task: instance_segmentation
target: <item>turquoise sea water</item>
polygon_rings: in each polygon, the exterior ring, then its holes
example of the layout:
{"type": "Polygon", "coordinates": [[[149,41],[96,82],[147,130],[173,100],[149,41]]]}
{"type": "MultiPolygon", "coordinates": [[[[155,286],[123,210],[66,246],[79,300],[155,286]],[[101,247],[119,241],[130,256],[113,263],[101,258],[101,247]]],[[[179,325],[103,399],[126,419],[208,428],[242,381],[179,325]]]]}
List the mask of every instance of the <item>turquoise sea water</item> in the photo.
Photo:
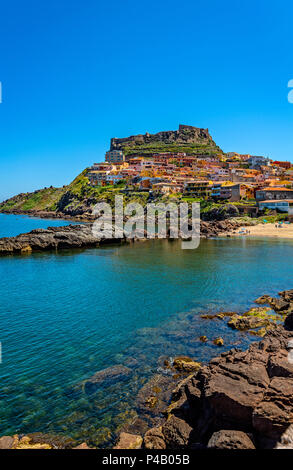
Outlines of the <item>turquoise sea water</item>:
{"type": "Polygon", "coordinates": [[[21,233],[25,233],[30,231],[34,229],[41,228],[45,229],[50,226],[59,226],[79,223],[81,222],[72,222],[67,220],[57,219],[51,219],[43,218],[31,217],[27,215],[18,215],[0,214],[0,237],[6,237],[15,236],[21,233]]]}
{"type": "MultiPolygon", "coordinates": [[[[245,347],[255,338],[229,329],[224,321],[208,321],[200,318],[200,313],[234,310],[243,311],[253,305],[253,300],[264,293],[273,294],[292,286],[292,266],[293,240],[239,239],[203,240],[197,250],[181,250],[179,242],[151,241],[122,246],[55,253],[36,253],[32,255],[0,257],[0,340],[2,344],[2,363],[0,367],[0,434],[26,433],[35,431],[60,433],[101,446],[108,445],[119,425],[136,411],[136,396],[143,383],[157,373],[159,356],[189,355],[203,362],[232,346],[245,347]],[[114,365],[127,365],[137,362],[129,375],[114,382],[102,383],[96,394],[89,396],[77,390],[76,385],[96,372],[114,365]],[[203,344],[199,341],[199,335],[206,335],[211,339],[221,335],[225,341],[224,349],[219,349],[210,342],[203,344]]],[[[9,216],[8,230],[22,232],[23,219],[9,216]]]]}

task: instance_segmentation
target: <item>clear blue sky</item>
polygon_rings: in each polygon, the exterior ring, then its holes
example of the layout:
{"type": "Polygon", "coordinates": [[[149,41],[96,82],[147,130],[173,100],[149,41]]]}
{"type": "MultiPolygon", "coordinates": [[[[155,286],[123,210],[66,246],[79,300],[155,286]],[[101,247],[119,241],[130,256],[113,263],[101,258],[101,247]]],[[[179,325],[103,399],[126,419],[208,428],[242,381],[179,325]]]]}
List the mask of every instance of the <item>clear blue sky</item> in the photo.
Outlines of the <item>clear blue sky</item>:
{"type": "Polygon", "coordinates": [[[3,102],[0,107],[0,201],[19,192],[24,192],[51,185],[57,186],[69,183],[79,172],[94,161],[103,160],[111,137],[121,137],[136,133],[155,132],[177,128],[179,123],[208,127],[213,137],[223,150],[265,155],[275,159],[293,160],[293,104],[288,103],[288,81],[293,78],[292,2],[265,0],[228,1],[118,0],[103,2],[99,0],[52,0],[48,2],[33,0],[10,0],[1,3],[0,54],[0,79],[3,89],[3,102]]]}

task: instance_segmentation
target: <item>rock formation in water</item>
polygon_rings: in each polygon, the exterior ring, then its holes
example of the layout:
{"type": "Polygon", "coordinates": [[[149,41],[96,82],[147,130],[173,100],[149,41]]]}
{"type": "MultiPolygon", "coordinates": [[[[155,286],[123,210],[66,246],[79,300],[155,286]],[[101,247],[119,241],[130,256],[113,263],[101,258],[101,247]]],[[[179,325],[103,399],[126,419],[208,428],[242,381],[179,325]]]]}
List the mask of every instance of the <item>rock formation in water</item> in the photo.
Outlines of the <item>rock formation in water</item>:
{"type": "MultiPolygon", "coordinates": [[[[0,253],[5,255],[9,254],[26,253],[30,253],[33,251],[42,251],[91,247],[97,247],[101,243],[107,243],[108,239],[101,240],[93,235],[90,225],[68,225],[70,226],[56,227],[50,227],[47,229],[35,229],[28,233],[22,234],[15,237],[0,238],[0,253]]],[[[116,239],[115,241],[119,243],[121,239],[116,239]]]]}
{"type": "MultiPolygon", "coordinates": [[[[99,238],[93,235],[92,230],[92,224],[83,224],[79,225],[72,225],[57,227],[49,227],[46,229],[35,229],[27,233],[21,234],[15,237],[8,237],[0,238],[0,255],[26,253],[30,253],[36,251],[41,251],[82,248],[91,247],[96,247],[101,245],[126,242],[128,239],[124,237],[120,238],[114,238],[114,233],[110,227],[104,238],[99,238]]],[[[218,236],[220,233],[237,229],[240,224],[228,220],[213,223],[201,222],[201,236],[206,238],[218,236]]],[[[141,238],[138,237],[130,240],[135,241],[141,238]]],[[[144,237],[146,238],[146,233],[143,233],[144,237]]]]}

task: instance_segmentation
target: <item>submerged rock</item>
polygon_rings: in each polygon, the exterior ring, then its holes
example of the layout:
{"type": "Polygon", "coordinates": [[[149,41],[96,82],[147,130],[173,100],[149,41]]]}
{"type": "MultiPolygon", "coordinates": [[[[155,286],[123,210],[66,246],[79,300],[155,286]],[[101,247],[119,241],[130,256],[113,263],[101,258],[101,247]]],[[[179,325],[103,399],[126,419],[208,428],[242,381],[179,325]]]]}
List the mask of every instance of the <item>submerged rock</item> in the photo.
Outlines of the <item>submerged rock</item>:
{"type": "Polygon", "coordinates": [[[205,343],[209,340],[208,339],[204,334],[203,336],[199,336],[201,337],[199,338],[201,342],[205,343]]]}
{"type": "Polygon", "coordinates": [[[114,449],[140,449],[143,441],[142,437],[138,435],[129,434],[129,433],[122,432],[119,437],[118,443],[114,446],[114,449]]]}
{"type": "Polygon", "coordinates": [[[142,414],[146,413],[147,415],[155,413],[157,415],[163,412],[166,408],[169,402],[172,391],[174,388],[174,379],[170,376],[163,375],[159,374],[156,374],[140,389],[135,401],[135,404],[142,414]]]}
{"type": "Polygon", "coordinates": [[[72,448],[76,445],[76,441],[68,437],[61,435],[55,435],[39,433],[30,433],[32,434],[24,435],[4,436],[0,438],[0,449],[59,449],[72,448]]]}
{"type": "Polygon", "coordinates": [[[253,316],[248,317],[244,316],[237,315],[237,316],[232,317],[232,319],[228,321],[228,326],[234,329],[241,330],[247,330],[261,327],[270,325],[269,324],[269,320],[265,319],[258,318],[253,316]]]}
{"type": "Polygon", "coordinates": [[[187,373],[193,372],[197,372],[201,367],[201,363],[194,361],[190,358],[185,356],[181,356],[174,359],[173,363],[173,367],[178,371],[181,371],[187,373]]]}
{"type": "Polygon", "coordinates": [[[99,371],[87,380],[83,382],[83,387],[86,394],[91,394],[97,391],[102,384],[108,383],[112,383],[118,381],[127,377],[132,373],[131,369],[123,365],[114,365],[116,366],[109,367],[100,371],[99,371]]]}
{"type": "Polygon", "coordinates": [[[213,344],[217,346],[222,346],[224,345],[224,341],[223,338],[219,337],[217,339],[216,337],[213,341],[213,344]]]}
{"type": "Polygon", "coordinates": [[[241,315],[234,315],[228,322],[228,326],[234,329],[240,330],[242,331],[255,330],[258,328],[262,329],[254,332],[250,331],[250,333],[260,336],[264,336],[269,330],[273,328],[279,319],[275,314],[268,314],[273,313],[270,307],[259,307],[257,308],[252,308],[248,311],[241,315]]]}

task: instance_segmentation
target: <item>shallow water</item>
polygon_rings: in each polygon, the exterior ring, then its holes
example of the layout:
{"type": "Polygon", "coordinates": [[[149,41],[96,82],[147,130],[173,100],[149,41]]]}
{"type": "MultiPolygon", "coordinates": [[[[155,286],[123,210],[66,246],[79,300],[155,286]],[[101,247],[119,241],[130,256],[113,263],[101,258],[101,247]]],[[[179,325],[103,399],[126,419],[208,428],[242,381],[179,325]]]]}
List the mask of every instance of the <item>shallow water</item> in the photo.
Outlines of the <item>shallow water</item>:
{"type": "Polygon", "coordinates": [[[245,347],[256,338],[229,329],[224,320],[208,321],[200,318],[200,313],[228,310],[244,311],[253,305],[253,300],[264,293],[273,294],[292,287],[292,264],[293,242],[289,240],[239,239],[202,240],[198,250],[181,250],[179,242],[157,241],[140,242],[125,246],[54,253],[36,253],[32,255],[0,258],[0,340],[2,344],[0,403],[0,435],[38,431],[60,433],[101,446],[108,445],[120,425],[135,418],[137,410],[136,396],[143,384],[158,371],[160,356],[188,355],[204,362],[232,346],[245,347]],[[114,365],[129,366],[129,373],[114,380],[102,381],[94,395],[88,395],[78,384],[98,371],[114,365]],[[205,335],[211,340],[217,336],[223,336],[225,344],[221,350],[210,342],[203,344],[199,341],[199,335],[205,335]]]}

